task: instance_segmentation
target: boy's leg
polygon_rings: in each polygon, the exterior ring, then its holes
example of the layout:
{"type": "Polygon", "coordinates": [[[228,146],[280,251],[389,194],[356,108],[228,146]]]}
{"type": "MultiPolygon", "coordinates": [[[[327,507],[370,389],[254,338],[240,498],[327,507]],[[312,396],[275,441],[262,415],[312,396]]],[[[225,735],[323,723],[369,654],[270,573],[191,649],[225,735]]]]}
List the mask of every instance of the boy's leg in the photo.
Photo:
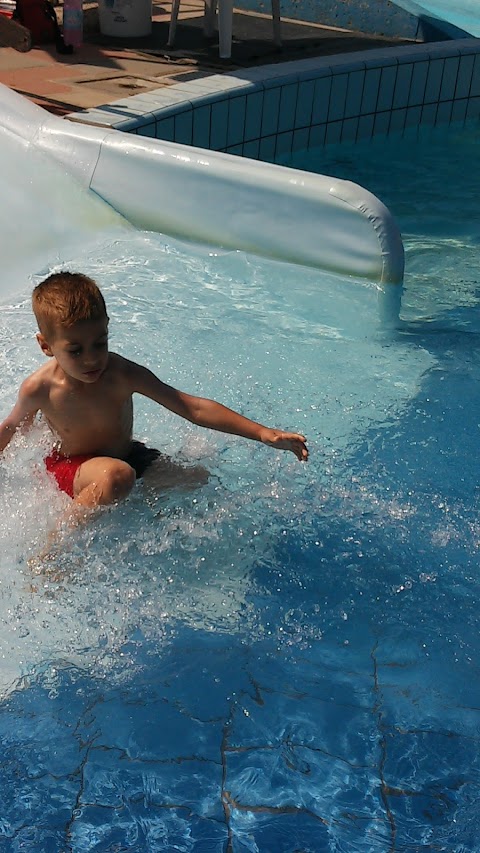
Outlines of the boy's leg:
{"type": "Polygon", "coordinates": [[[82,463],[75,476],[73,487],[74,491],[74,502],[81,506],[92,508],[102,505],[108,505],[124,498],[129,494],[135,483],[136,477],[134,469],[125,461],[110,457],[95,457],[82,463]]]}
{"type": "Polygon", "coordinates": [[[186,466],[167,457],[162,454],[150,464],[148,466],[143,474],[143,479],[146,486],[156,491],[162,491],[170,489],[194,489],[208,482],[210,476],[209,472],[205,467],[200,465],[192,466],[186,466]]]}

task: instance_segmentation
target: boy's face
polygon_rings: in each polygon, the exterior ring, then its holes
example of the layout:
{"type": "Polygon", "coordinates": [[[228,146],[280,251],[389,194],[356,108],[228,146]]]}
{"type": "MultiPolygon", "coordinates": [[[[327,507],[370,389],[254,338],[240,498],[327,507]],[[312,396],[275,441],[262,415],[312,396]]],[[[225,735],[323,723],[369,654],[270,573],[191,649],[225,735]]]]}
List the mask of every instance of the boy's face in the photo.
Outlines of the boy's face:
{"type": "Polygon", "coordinates": [[[42,351],[49,357],[55,357],[59,365],[68,376],[81,382],[88,384],[94,383],[100,378],[107,366],[109,353],[108,348],[108,317],[104,316],[97,320],[87,321],[81,321],[67,327],[59,325],[55,327],[52,333],[48,333],[48,339],[40,333],[36,336],[42,351]]]}

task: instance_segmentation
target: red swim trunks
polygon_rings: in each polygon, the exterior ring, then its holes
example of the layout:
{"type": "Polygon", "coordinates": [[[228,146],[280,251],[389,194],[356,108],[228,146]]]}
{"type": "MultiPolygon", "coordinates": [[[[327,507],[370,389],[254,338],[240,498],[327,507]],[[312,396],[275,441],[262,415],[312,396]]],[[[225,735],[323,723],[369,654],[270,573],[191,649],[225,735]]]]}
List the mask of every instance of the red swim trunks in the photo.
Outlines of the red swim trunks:
{"type": "Polygon", "coordinates": [[[61,491],[65,491],[72,499],[74,496],[74,491],[73,487],[74,479],[78,469],[84,462],[94,458],[92,455],[77,455],[69,457],[63,455],[57,451],[53,451],[49,456],[45,458],[45,464],[47,471],[53,475],[61,491]]]}
{"type": "MultiPolygon", "coordinates": [[[[78,469],[83,463],[96,457],[97,454],[65,456],[55,450],[44,460],[47,471],[53,475],[61,491],[65,491],[72,499],[74,496],[74,479],[78,469]]],[[[130,450],[124,461],[133,467],[137,478],[141,478],[148,467],[161,455],[158,450],[146,447],[142,442],[132,441],[130,450]]]]}

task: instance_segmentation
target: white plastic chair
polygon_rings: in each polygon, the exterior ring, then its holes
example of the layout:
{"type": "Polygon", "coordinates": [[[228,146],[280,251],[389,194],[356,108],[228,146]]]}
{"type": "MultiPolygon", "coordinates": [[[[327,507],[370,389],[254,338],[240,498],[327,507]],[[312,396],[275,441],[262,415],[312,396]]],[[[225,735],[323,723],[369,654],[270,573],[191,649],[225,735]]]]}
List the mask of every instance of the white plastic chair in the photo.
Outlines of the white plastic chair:
{"type": "MultiPolygon", "coordinates": [[[[219,54],[220,58],[230,59],[231,55],[233,9],[233,0],[205,0],[204,31],[206,35],[212,36],[214,32],[214,21],[218,5],[219,54]]],[[[280,20],[280,0],[271,0],[272,5],[273,39],[276,45],[281,45],[280,20]]],[[[171,15],[167,45],[171,47],[174,43],[178,16],[180,4],[180,0],[172,0],[171,15]]]]}

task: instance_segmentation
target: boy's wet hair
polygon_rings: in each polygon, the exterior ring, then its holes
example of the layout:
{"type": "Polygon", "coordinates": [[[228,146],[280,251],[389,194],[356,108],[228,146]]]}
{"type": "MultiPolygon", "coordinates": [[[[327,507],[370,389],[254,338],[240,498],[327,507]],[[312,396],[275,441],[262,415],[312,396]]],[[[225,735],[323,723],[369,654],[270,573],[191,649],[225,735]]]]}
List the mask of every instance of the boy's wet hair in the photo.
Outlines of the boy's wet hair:
{"type": "Polygon", "coordinates": [[[54,333],[56,326],[68,327],[78,322],[97,320],[107,316],[106,305],[102,294],[94,280],[83,274],[64,271],[51,275],[34,288],[32,296],[32,308],[35,315],[40,332],[45,335],[54,333]]]}

